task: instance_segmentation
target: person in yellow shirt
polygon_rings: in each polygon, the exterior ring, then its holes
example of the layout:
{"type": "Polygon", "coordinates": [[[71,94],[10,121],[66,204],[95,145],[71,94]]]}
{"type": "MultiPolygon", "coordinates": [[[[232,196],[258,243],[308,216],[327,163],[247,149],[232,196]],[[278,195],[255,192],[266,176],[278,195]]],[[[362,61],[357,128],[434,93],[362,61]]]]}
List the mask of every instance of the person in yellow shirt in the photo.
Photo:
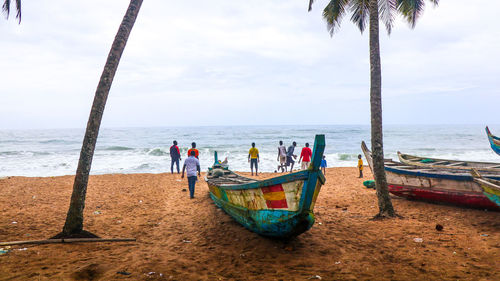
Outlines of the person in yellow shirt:
{"type": "Polygon", "coordinates": [[[363,162],[362,157],[359,153],[358,158],[358,164],[359,174],[360,172],[359,178],[363,178],[363,162]]]}
{"type": "Polygon", "coordinates": [[[257,148],[255,147],[255,143],[252,143],[252,146],[249,151],[248,158],[248,162],[250,162],[251,169],[252,175],[253,177],[253,168],[255,165],[255,174],[257,177],[258,173],[258,162],[260,161],[259,158],[259,152],[257,148]]]}

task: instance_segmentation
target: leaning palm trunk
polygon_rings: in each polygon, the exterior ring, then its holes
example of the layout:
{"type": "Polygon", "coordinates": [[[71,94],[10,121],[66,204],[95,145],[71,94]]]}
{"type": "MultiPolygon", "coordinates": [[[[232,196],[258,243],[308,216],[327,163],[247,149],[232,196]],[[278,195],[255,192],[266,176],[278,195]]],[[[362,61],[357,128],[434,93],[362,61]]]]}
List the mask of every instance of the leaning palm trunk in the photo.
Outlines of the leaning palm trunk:
{"type": "Polygon", "coordinates": [[[74,182],[70,205],[62,232],[62,236],[69,236],[83,232],[83,212],[85,205],[85,201],[88,179],[96,143],[102,118],[109,91],[122,54],[140,9],[143,0],[131,0],[129,6],[120,26],[111,48],[96,91],[87,126],[74,182]]]}
{"type": "Polygon", "coordinates": [[[378,0],[370,0],[369,14],[370,28],[369,36],[370,52],[370,71],[371,75],[370,94],[371,116],[371,138],[373,162],[373,169],[376,186],[378,200],[379,210],[378,216],[395,216],[395,212],[392,205],[389,195],[384,167],[383,140],[382,117],[381,86],[381,67],[379,41],[379,25],[378,4],[378,0]]]}

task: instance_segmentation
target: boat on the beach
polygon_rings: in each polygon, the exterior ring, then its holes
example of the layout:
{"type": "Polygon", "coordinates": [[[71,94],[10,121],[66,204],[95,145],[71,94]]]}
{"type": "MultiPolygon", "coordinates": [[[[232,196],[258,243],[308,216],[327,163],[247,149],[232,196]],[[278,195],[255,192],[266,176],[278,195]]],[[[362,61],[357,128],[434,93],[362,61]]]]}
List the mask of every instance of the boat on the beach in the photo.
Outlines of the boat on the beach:
{"type": "Polygon", "coordinates": [[[205,179],[208,185],[211,197],[218,206],[249,230],[265,236],[284,238],[298,235],[308,230],[313,226],[315,219],[313,209],[321,187],[325,182],[325,177],[319,169],[325,147],[325,135],[316,135],[311,163],[308,169],[263,180],[257,180],[241,176],[220,165],[215,152],[215,163],[209,170],[205,179]]]}
{"type": "Polygon", "coordinates": [[[421,167],[436,168],[445,169],[464,170],[469,171],[473,169],[476,169],[480,171],[494,172],[500,174],[500,163],[486,162],[463,161],[457,160],[442,159],[416,156],[402,153],[398,151],[398,157],[401,163],[408,165],[416,166],[421,167]]]}
{"type": "MultiPolygon", "coordinates": [[[[468,171],[427,167],[419,167],[385,159],[384,164],[387,180],[389,192],[395,195],[409,199],[457,205],[465,207],[495,210],[500,210],[500,207],[491,201],[484,195],[480,186],[474,181],[472,176],[468,171]]],[[[361,147],[370,167],[373,172],[373,165],[371,153],[363,140],[361,147]]],[[[486,172],[482,176],[500,181],[500,173],[486,172]]]]}
{"type": "Polygon", "coordinates": [[[493,202],[498,206],[500,207],[500,181],[486,178],[481,175],[476,169],[472,169],[471,173],[475,182],[479,184],[483,191],[484,195],[485,195],[493,202]]]}
{"type": "Polygon", "coordinates": [[[492,149],[499,155],[500,155],[500,138],[491,134],[490,130],[489,130],[488,126],[486,126],[486,130],[489,141],[492,149]]]}

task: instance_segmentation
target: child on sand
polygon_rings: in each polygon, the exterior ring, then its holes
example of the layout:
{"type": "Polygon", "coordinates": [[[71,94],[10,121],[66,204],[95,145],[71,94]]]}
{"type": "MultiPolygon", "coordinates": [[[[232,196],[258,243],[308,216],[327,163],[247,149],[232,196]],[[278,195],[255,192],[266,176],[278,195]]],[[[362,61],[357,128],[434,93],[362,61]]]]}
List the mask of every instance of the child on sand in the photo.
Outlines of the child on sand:
{"type": "Polygon", "coordinates": [[[361,154],[359,154],[358,157],[359,161],[358,159],[358,164],[359,174],[360,172],[359,178],[363,178],[363,163],[361,154]]]}
{"type": "Polygon", "coordinates": [[[326,175],[326,172],[327,162],[325,158],[325,156],[323,156],[323,158],[321,162],[320,166],[324,175],[326,175]]]}

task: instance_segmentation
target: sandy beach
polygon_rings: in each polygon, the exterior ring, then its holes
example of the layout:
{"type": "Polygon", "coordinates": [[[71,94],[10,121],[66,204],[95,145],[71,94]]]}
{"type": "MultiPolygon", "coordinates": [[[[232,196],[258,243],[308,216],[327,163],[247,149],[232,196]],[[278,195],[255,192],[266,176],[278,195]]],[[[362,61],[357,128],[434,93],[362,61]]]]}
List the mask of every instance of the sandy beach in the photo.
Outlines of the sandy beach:
{"type": "MultiPolygon", "coordinates": [[[[392,197],[394,206],[402,218],[378,221],[369,220],[378,212],[375,191],[364,187],[362,181],[373,178],[367,169],[365,179],[358,179],[356,168],[327,168],[327,180],[319,196],[315,210],[317,220],[313,228],[294,239],[283,241],[262,237],[247,230],[215,206],[209,197],[206,182],[199,180],[193,201],[188,198],[187,181],[176,174],[115,174],[91,176],[87,194],[84,228],[104,238],[137,238],[137,242],[115,242],[11,246],[10,252],[0,255],[0,280],[276,280],[382,280],[500,280],[500,213],[418,202],[392,197]],[[436,230],[436,223],[444,227],[442,231],[436,230]]],[[[0,179],[0,241],[47,239],[61,231],[64,222],[72,189],[73,176],[39,178],[23,177],[9,177],[0,179]]],[[[258,178],[267,178],[275,174],[260,174],[258,178]]]]}

